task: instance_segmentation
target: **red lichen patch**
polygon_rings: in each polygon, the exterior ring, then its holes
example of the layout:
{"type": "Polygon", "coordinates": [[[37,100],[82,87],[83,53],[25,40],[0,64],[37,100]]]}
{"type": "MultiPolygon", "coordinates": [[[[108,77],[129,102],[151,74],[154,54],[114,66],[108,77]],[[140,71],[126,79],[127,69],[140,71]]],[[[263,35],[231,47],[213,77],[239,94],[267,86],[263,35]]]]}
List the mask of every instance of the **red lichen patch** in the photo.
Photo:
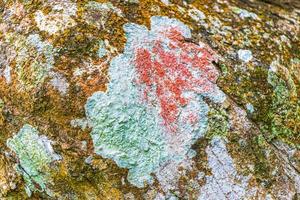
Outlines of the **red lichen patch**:
{"type": "MultiPolygon", "coordinates": [[[[168,38],[159,38],[155,41],[151,50],[142,47],[137,49],[135,62],[139,77],[138,84],[144,84],[146,86],[143,92],[145,100],[149,101],[151,95],[155,94],[157,100],[161,110],[160,114],[164,121],[165,126],[172,132],[176,132],[177,128],[178,116],[180,114],[181,108],[189,103],[190,99],[184,96],[184,92],[192,92],[197,94],[206,93],[210,93],[214,91],[215,87],[214,85],[218,76],[218,72],[211,63],[216,59],[216,54],[206,46],[202,47],[193,43],[186,42],[184,38],[179,31],[174,28],[163,34],[168,38]]],[[[197,117],[191,113],[187,121],[192,122],[197,121],[197,117]]]]}

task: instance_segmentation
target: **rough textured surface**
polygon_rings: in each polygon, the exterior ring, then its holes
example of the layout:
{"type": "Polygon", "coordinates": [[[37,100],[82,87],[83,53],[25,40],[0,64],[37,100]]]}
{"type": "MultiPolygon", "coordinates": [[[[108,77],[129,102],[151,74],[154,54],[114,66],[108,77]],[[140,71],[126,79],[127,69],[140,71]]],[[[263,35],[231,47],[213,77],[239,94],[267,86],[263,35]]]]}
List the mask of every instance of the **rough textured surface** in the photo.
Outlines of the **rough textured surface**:
{"type": "Polygon", "coordinates": [[[171,199],[282,199],[294,200],[300,198],[300,99],[300,49],[300,3],[296,0],[127,0],[49,0],[45,1],[17,0],[0,0],[0,199],[154,199],[158,200],[171,199]]]}
{"type": "Polygon", "coordinates": [[[184,38],[191,38],[190,29],[177,20],[164,17],[151,17],[151,31],[147,31],[146,27],[130,24],[124,24],[127,41],[124,53],[112,60],[109,70],[110,82],[107,93],[96,93],[87,101],[86,108],[87,116],[93,127],[92,135],[95,152],[106,158],[112,158],[118,165],[129,169],[128,180],[136,186],[143,187],[145,182],[152,182],[150,174],[164,167],[169,162],[176,165],[193,153],[190,146],[195,143],[198,138],[204,135],[207,125],[208,106],[203,100],[204,96],[220,104],[225,100],[225,96],[214,84],[219,74],[212,64],[214,59],[211,50],[189,43],[184,42],[184,38]],[[152,63],[151,57],[158,59],[152,63]]]}
{"type": "Polygon", "coordinates": [[[48,195],[51,195],[51,192],[47,190],[46,186],[48,181],[49,175],[49,167],[50,163],[56,160],[60,160],[60,157],[54,153],[51,143],[45,136],[39,136],[38,131],[31,126],[26,124],[22,128],[17,135],[7,141],[7,145],[10,149],[16,153],[19,163],[16,167],[16,169],[23,177],[26,183],[26,191],[29,197],[31,196],[31,192],[37,189],[41,192],[46,191],[48,195]]]}
{"type": "Polygon", "coordinates": [[[228,153],[226,148],[226,144],[223,139],[217,138],[213,138],[211,142],[210,146],[207,147],[206,151],[208,158],[208,165],[212,171],[212,175],[206,177],[206,182],[205,186],[201,188],[200,193],[199,199],[203,200],[206,199],[245,199],[255,196],[255,190],[249,186],[249,182],[250,176],[245,177],[245,176],[238,175],[234,165],[233,160],[228,153]]]}

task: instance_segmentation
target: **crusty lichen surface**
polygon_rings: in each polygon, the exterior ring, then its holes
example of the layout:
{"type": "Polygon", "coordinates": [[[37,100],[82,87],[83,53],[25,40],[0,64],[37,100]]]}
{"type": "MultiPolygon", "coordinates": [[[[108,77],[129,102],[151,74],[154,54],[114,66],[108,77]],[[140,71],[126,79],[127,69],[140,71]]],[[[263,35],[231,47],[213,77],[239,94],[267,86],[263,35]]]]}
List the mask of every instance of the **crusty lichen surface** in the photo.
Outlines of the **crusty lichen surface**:
{"type": "Polygon", "coordinates": [[[300,103],[299,99],[300,73],[300,16],[300,6],[298,0],[220,0],[65,0],[0,0],[0,199],[216,199],[299,199],[300,190],[300,103]]]}
{"type": "Polygon", "coordinates": [[[52,147],[51,142],[44,136],[40,136],[38,131],[33,127],[27,124],[22,127],[22,129],[15,136],[7,141],[7,145],[17,156],[19,162],[16,166],[16,170],[22,175],[26,183],[26,192],[30,197],[32,192],[39,188],[39,191],[44,192],[51,196],[51,192],[47,188],[47,183],[50,182],[49,169],[50,171],[50,164],[55,161],[60,159],[59,155],[55,154],[52,147]]]}
{"type": "MultiPolygon", "coordinates": [[[[153,183],[150,173],[160,173],[161,168],[171,165],[183,165],[182,161],[192,156],[191,145],[205,134],[207,126],[207,114],[209,109],[203,98],[208,98],[217,103],[221,103],[226,99],[225,95],[214,83],[218,75],[217,71],[211,63],[215,58],[210,49],[184,42],[184,38],[190,38],[190,30],[178,20],[154,16],[151,20],[151,32],[144,27],[133,24],[125,24],[123,29],[126,29],[127,41],[124,53],[112,60],[109,70],[110,82],[107,93],[96,93],[88,99],[86,106],[86,114],[93,128],[91,135],[96,153],[104,157],[113,159],[119,167],[129,168],[128,180],[133,184],[139,187],[144,187],[144,182],[153,183]],[[161,62],[151,62],[151,57],[157,57],[161,62]]],[[[173,176],[171,171],[169,176],[173,176]]]]}

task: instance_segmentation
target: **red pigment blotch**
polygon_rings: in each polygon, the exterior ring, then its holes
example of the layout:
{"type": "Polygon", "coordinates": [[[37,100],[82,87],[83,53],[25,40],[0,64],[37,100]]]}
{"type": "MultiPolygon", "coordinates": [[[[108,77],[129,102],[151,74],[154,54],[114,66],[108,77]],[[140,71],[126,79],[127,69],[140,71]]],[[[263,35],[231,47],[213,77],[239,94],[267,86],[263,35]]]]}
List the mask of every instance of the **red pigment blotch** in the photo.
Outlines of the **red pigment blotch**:
{"type": "MultiPolygon", "coordinates": [[[[167,46],[167,50],[162,47],[167,44],[159,37],[154,43],[154,45],[151,51],[144,48],[137,48],[136,53],[135,63],[138,74],[139,75],[137,83],[142,84],[146,86],[143,92],[144,97],[148,102],[149,96],[155,94],[158,103],[160,107],[160,114],[163,119],[165,126],[172,132],[176,131],[178,127],[177,123],[178,117],[183,106],[187,105],[190,101],[190,99],[184,97],[182,92],[187,91],[199,94],[206,92],[211,92],[215,89],[214,84],[218,76],[218,72],[216,70],[211,64],[214,59],[215,61],[215,53],[207,47],[201,47],[192,43],[186,42],[180,31],[173,28],[165,33],[160,33],[167,37],[170,41],[167,46]],[[193,72],[200,73],[197,75],[193,74],[193,72]]],[[[194,114],[190,114],[186,120],[188,122],[193,124],[199,118],[194,114]]]]}

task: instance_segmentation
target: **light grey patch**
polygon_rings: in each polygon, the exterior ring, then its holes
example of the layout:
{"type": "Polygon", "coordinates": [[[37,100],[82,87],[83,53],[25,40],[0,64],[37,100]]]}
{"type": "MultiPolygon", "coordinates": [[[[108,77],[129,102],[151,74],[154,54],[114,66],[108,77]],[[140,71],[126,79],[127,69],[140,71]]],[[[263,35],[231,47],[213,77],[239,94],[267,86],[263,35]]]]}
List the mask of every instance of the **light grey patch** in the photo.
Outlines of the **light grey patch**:
{"type": "Polygon", "coordinates": [[[205,14],[201,11],[195,8],[188,10],[188,14],[193,20],[197,21],[197,22],[201,20],[206,19],[206,18],[205,14]]]}
{"type": "Polygon", "coordinates": [[[6,80],[7,85],[8,84],[11,83],[11,69],[9,65],[7,65],[3,71],[3,75],[6,80]]]}
{"type": "Polygon", "coordinates": [[[78,127],[82,129],[83,130],[87,129],[85,128],[90,128],[91,126],[88,121],[87,119],[83,118],[81,119],[75,119],[71,120],[70,124],[71,124],[72,127],[76,128],[78,127]]]}
{"type": "Polygon", "coordinates": [[[200,195],[198,200],[216,200],[214,199],[223,200],[228,200],[226,199],[236,200],[245,199],[251,192],[251,196],[257,190],[253,189],[248,190],[248,182],[251,177],[243,176],[239,175],[236,170],[232,159],[227,151],[226,146],[225,140],[215,136],[211,142],[210,146],[207,147],[206,152],[208,156],[208,164],[212,171],[212,176],[206,176],[206,184],[200,190],[200,195]]]}
{"type": "Polygon", "coordinates": [[[50,82],[53,87],[58,90],[61,94],[66,95],[68,90],[69,84],[67,81],[67,79],[62,75],[58,73],[51,73],[52,78],[50,82]]]}
{"type": "Polygon", "coordinates": [[[205,173],[203,172],[199,172],[197,176],[197,179],[200,180],[204,178],[205,178],[205,173]]]}
{"type": "Polygon", "coordinates": [[[155,198],[154,200],[165,200],[166,198],[162,193],[158,193],[155,198]]]}
{"type": "Polygon", "coordinates": [[[54,161],[61,160],[62,158],[61,156],[55,153],[52,146],[53,142],[54,141],[49,140],[45,135],[41,135],[40,137],[40,141],[43,145],[45,148],[45,149],[48,153],[48,154],[52,155],[52,157],[54,161]]]}
{"type": "Polygon", "coordinates": [[[256,20],[260,20],[260,19],[255,13],[247,11],[247,10],[236,7],[231,7],[232,11],[237,14],[238,14],[240,18],[244,19],[247,18],[251,18],[256,20]]]}
{"type": "Polygon", "coordinates": [[[252,52],[249,50],[240,49],[238,52],[238,58],[244,62],[246,63],[250,62],[253,58],[252,52]]]}
{"type": "Polygon", "coordinates": [[[105,44],[103,40],[101,40],[99,41],[99,45],[98,54],[99,58],[102,58],[107,55],[107,50],[105,46],[105,44]]]}
{"type": "Polygon", "coordinates": [[[85,161],[85,163],[90,165],[92,163],[93,159],[93,157],[92,156],[88,156],[85,160],[84,163],[85,161]]]}
{"type": "MultiPolygon", "coordinates": [[[[6,58],[5,55],[0,53],[0,76],[3,76],[5,79],[7,84],[9,84],[11,81],[11,69],[7,61],[6,62],[6,58]]],[[[1,45],[0,47],[1,49],[1,45]]]]}

